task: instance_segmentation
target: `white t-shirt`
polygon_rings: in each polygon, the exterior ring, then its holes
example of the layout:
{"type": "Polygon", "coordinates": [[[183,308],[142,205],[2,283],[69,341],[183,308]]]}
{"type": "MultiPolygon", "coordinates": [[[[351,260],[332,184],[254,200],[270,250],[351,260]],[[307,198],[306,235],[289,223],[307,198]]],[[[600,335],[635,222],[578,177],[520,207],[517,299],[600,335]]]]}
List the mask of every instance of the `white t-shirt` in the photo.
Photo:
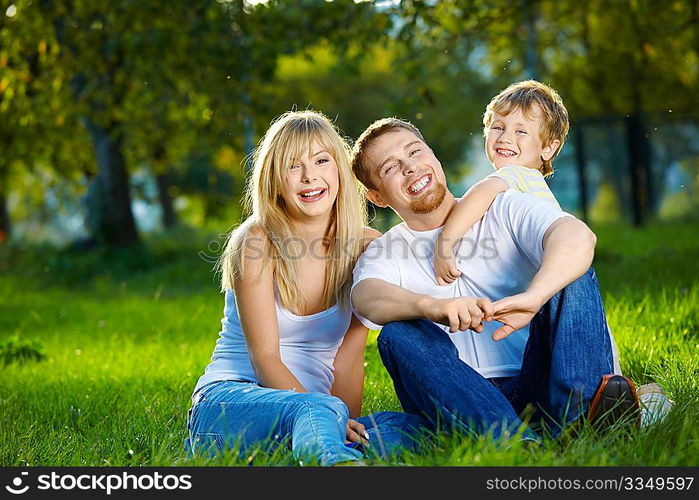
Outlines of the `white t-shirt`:
{"type": "MultiPolygon", "coordinates": [[[[433,259],[434,243],[441,228],[425,231],[413,231],[404,223],[399,224],[371,243],[354,268],[353,288],[364,279],[377,278],[414,292],[438,298],[452,298],[464,296],[486,297],[493,301],[525,291],[541,264],[543,256],[543,238],[546,231],[555,220],[570,215],[548,202],[511,189],[498,195],[487,212],[464,237],[455,254],[457,267],[463,274],[448,286],[439,286],[436,282],[433,259]]],[[[459,358],[486,378],[513,376],[519,372],[529,332],[529,326],[516,331],[503,340],[492,341],[492,334],[501,324],[494,321],[485,323],[481,334],[468,330],[449,334],[449,327],[435,323],[447,333],[459,352],[459,358]]],[[[355,309],[355,313],[365,326],[374,329],[382,327],[359,315],[355,309]]]]}

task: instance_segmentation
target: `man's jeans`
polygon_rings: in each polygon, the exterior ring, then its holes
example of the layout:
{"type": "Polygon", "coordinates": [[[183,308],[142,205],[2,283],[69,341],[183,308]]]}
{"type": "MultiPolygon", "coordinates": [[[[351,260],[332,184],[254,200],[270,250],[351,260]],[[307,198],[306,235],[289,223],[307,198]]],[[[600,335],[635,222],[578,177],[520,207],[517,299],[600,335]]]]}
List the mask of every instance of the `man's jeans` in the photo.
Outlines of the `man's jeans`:
{"type": "MultiPolygon", "coordinates": [[[[523,425],[520,416],[528,405],[532,405],[531,422],[543,420],[552,435],[557,436],[563,428],[584,414],[600,382],[601,376],[613,372],[611,343],[595,271],[591,270],[552,297],[532,319],[520,373],[514,377],[487,380],[458,358],[458,352],[446,333],[428,320],[401,321],[385,324],[378,338],[378,346],[383,362],[392,378],[398,398],[406,412],[425,415],[434,427],[453,426],[463,431],[479,434],[492,432],[494,437],[514,433],[523,425]]],[[[537,435],[531,428],[523,427],[523,439],[537,439],[537,435]]]]}
{"type": "MultiPolygon", "coordinates": [[[[230,381],[219,381],[203,387],[195,396],[188,420],[189,438],[186,445],[192,453],[212,455],[225,448],[237,448],[241,455],[254,446],[264,446],[269,450],[281,442],[290,440],[293,454],[297,460],[307,460],[315,458],[320,465],[332,465],[338,462],[356,460],[362,457],[362,452],[345,445],[346,427],[348,411],[344,403],[337,397],[319,393],[303,393],[265,388],[254,383],[230,381]]],[[[428,424],[421,417],[395,412],[382,412],[373,415],[356,419],[365,426],[369,435],[369,449],[384,457],[403,448],[411,448],[416,445],[415,435],[428,424]]]]}

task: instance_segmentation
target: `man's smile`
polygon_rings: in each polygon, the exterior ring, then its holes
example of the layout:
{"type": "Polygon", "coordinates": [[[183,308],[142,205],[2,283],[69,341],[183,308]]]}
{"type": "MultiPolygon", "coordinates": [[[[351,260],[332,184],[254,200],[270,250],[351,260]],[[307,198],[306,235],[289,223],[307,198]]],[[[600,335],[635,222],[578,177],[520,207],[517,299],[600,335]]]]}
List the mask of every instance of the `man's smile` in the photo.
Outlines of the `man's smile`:
{"type": "Polygon", "coordinates": [[[407,192],[408,195],[412,196],[420,194],[426,190],[430,186],[432,179],[432,174],[425,174],[419,178],[408,187],[407,192]]]}

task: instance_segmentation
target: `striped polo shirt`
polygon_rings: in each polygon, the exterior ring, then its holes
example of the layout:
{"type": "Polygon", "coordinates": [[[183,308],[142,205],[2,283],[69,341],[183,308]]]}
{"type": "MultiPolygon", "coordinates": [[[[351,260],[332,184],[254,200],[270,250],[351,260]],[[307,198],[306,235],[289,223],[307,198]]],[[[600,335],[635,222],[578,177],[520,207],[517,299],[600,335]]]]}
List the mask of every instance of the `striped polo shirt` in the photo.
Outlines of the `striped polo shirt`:
{"type": "Polygon", "coordinates": [[[528,193],[551,202],[560,210],[560,206],[554,196],[547,184],[541,172],[535,169],[522,166],[504,166],[488,176],[488,178],[498,178],[506,182],[509,188],[524,193],[528,193]]]}

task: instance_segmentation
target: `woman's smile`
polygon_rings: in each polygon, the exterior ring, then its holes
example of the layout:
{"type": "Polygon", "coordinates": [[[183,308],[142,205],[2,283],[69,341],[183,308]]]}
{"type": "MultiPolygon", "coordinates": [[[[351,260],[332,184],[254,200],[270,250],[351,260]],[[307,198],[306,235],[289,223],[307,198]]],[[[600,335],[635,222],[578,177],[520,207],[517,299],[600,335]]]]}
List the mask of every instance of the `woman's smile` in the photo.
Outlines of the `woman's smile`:
{"type": "Polygon", "coordinates": [[[313,188],[301,191],[298,196],[301,201],[305,203],[312,203],[320,200],[325,197],[328,189],[322,188],[313,188]]]}

